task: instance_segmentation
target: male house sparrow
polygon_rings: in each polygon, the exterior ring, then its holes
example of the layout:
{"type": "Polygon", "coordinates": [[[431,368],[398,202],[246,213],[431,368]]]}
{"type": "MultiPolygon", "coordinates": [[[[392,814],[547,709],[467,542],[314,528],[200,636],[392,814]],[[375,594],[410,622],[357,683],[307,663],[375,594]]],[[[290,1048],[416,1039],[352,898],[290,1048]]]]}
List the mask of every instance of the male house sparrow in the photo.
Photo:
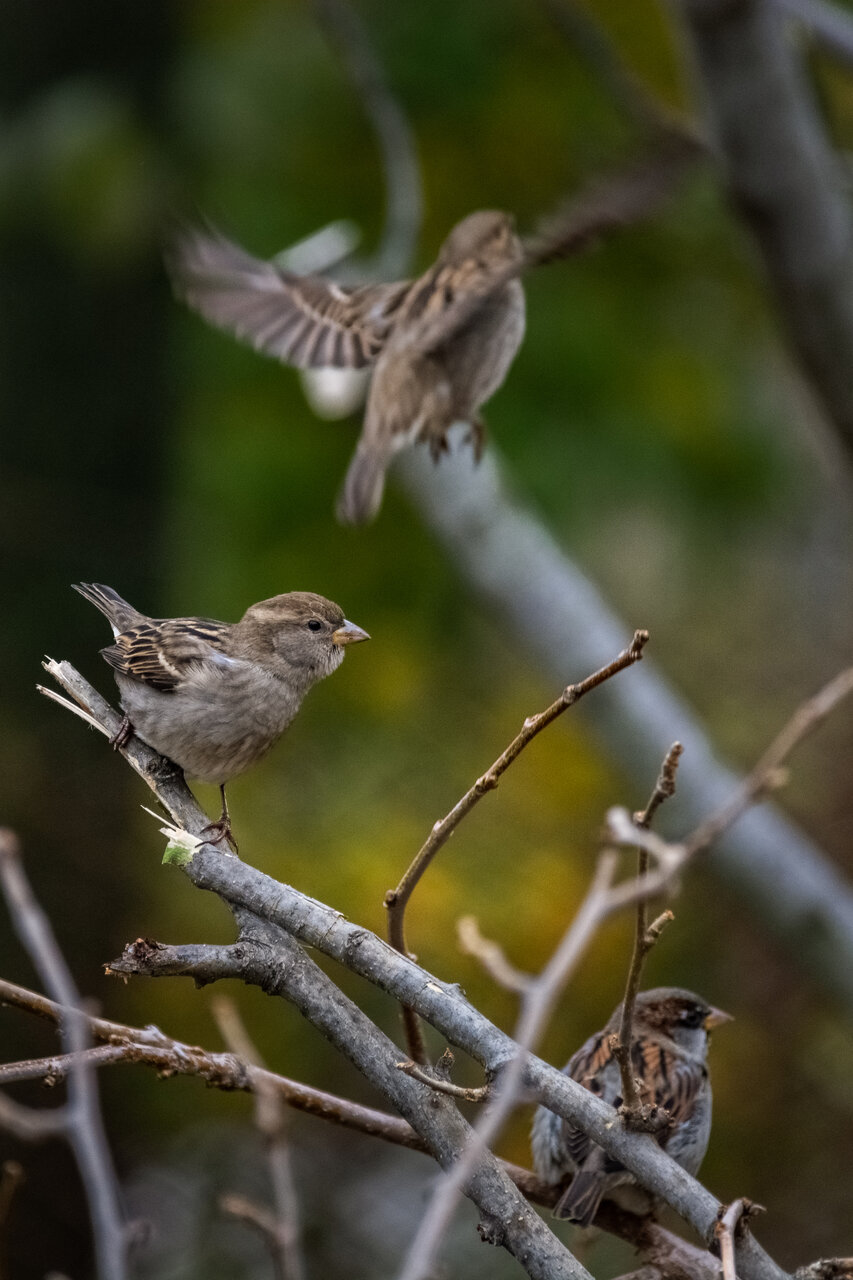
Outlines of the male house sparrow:
{"type": "Polygon", "coordinates": [[[73,587],[108,618],[116,641],[100,652],[114,671],[125,716],[113,745],[124,745],[133,732],[192,777],[219,785],[222,801],[221,819],[208,828],[218,841],[231,835],[224,784],[250,767],[273,746],[297,713],[308,690],[342,664],[346,645],[369,639],[368,633],[346,619],[338,605],[319,595],[303,591],[282,594],[251,606],[237,624],[201,618],[154,619],[141,614],[108,586],[83,583],[73,587]]]}
{"type": "MultiPolygon", "coordinates": [[[[672,1125],[656,1137],[661,1146],[690,1174],[698,1172],[708,1144],[711,1126],[712,1095],[706,1060],[710,1029],[731,1018],[688,990],[664,987],[639,993],[636,999],[631,1052],[635,1075],[641,1082],[641,1099],[664,1108],[671,1116],[672,1125]]],[[[574,1177],[554,1208],[554,1216],[590,1226],[600,1203],[615,1188],[636,1184],[633,1175],[576,1127],[540,1105],[535,1115],[531,1134],[534,1169],[548,1182],[558,1184],[571,1172],[574,1177]]],[[[621,1073],[609,1043],[619,1032],[622,1009],[619,1005],[604,1028],[589,1039],[568,1062],[563,1072],[614,1107],[621,1106],[621,1073]]]]}
{"type": "Polygon", "coordinates": [[[358,368],[375,364],[362,433],[339,496],[337,512],[341,522],[357,524],[373,519],[380,505],[387,467],[398,450],[417,442],[427,442],[436,461],[447,447],[446,432],[455,421],[468,422],[476,455],[481,451],[485,432],[478,410],[502,384],[525,334],[525,298],[519,278],[526,269],[579,250],[608,230],[635,221],[653,211],[669,191],[694,145],[679,138],[653,157],[600,181],[556,214],[533,239],[519,240],[510,214],[494,211],[474,212],[455,226],[444,242],[435,263],[418,280],[347,288],[317,275],[300,276],[254,257],[215,231],[188,229],[177,236],[167,260],[177,295],[214,325],[231,332],[258,350],[298,368],[358,368]]]}

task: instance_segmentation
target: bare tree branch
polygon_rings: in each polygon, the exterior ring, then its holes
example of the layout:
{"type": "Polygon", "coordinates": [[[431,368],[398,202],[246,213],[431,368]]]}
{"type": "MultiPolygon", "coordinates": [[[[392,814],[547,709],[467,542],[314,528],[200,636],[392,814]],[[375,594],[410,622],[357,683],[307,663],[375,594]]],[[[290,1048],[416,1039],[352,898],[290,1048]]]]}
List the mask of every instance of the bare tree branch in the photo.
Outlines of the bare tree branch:
{"type": "Polygon", "coordinates": [[[848,67],[853,67],[853,23],[848,12],[825,0],[773,0],[781,10],[804,26],[823,50],[837,58],[848,67]]]}
{"type": "MultiPolygon", "coordinates": [[[[94,1066],[138,1062],[155,1068],[163,1077],[181,1074],[198,1077],[210,1086],[226,1090],[251,1090],[259,1075],[276,1088],[287,1105],[322,1119],[428,1155],[428,1146],[405,1120],[315,1089],[270,1072],[256,1071],[250,1076],[245,1064],[229,1053],[217,1053],[174,1040],[155,1028],[138,1028],[86,1015],[92,1036],[111,1042],[85,1052],[94,1066]]],[[[606,1203],[601,1206],[595,1223],[653,1258],[662,1250],[679,1255],[681,1250],[710,1260],[716,1280],[717,1263],[708,1255],[644,1219],[606,1203]]],[[[63,1017],[62,1008],[37,993],[0,980],[0,1002],[45,1019],[58,1025],[63,1017]]],[[[36,1059],[3,1068],[3,1080],[42,1079],[46,1082],[64,1079],[70,1064],[67,1054],[52,1058],[36,1059]]],[[[546,1207],[554,1207],[560,1189],[547,1184],[530,1171],[502,1160],[501,1166],[527,1199],[546,1207]]]]}
{"type": "Polygon", "coordinates": [[[446,1050],[435,1067],[430,1069],[419,1065],[411,1060],[396,1063],[397,1068],[412,1078],[437,1091],[464,1101],[480,1103],[487,1099],[492,1088],[488,1083],[480,1086],[468,1087],[455,1084],[449,1079],[449,1070],[453,1062],[453,1054],[446,1050]]]}
{"type": "MultiPolygon", "coordinates": [[[[198,984],[234,976],[290,1001],[371,1083],[383,1093],[419,1133],[442,1168],[455,1164],[468,1142],[470,1130],[450,1099],[398,1071],[399,1052],[394,1044],[347,998],[285,930],[263,919],[249,906],[243,913],[240,941],[232,946],[145,947],[137,956],[132,945],[110,967],[113,972],[154,976],[190,976],[198,984]],[[257,917],[250,925],[249,912],[257,917]]],[[[530,1207],[492,1153],[483,1153],[465,1186],[465,1192],[478,1206],[486,1221],[500,1228],[494,1240],[513,1254],[534,1280],[593,1280],[530,1207]]],[[[384,949],[399,963],[410,963],[389,948],[384,949]]]]}
{"type": "Polygon", "coordinates": [[[501,1073],[495,1100],[475,1127],[468,1144],[457,1162],[438,1187],[423,1216],[400,1273],[400,1280],[425,1280],[433,1274],[439,1247],[448,1230],[458,1197],[476,1163],[494,1142],[517,1099],[522,1085],[526,1058],[544,1030],[556,1000],[589,942],[608,913],[609,891],[618,865],[614,854],[606,852],[600,856],[598,867],[587,895],[553,956],[540,975],[531,981],[523,993],[522,1006],[515,1034],[515,1050],[510,1061],[501,1073]]]}
{"type": "MultiPolygon", "coordinates": [[[[68,1099],[58,1114],[33,1112],[29,1124],[42,1123],[49,1127],[60,1126],[74,1152],[88,1200],[100,1280],[124,1280],[127,1275],[126,1243],[117,1183],[101,1119],[95,1072],[83,1055],[90,1044],[85,1016],[78,1010],[79,998],[70,972],[47,919],[35,899],[21,866],[18,842],[12,831],[0,828],[0,884],[6,899],[15,930],[46,988],[67,1009],[61,1033],[66,1050],[74,1057],[68,1085],[68,1099]]],[[[16,1105],[4,1098],[0,1121],[11,1126],[16,1105]]],[[[24,1109],[17,1107],[17,1122],[22,1121],[24,1109]]]]}
{"type": "MultiPolygon", "coordinates": [[[[630,1122],[643,1119],[643,1108],[638,1092],[631,1059],[632,1028],[635,1004],[646,959],[657,940],[664,925],[674,917],[668,910],[650,928],[648,922],[648,901],[642,897],[637,903],[634,942],[623,1001],[619,1032],[613,1044],[613,1052],[620,1066],[624,1115],[630,1122]]],[[[676,741],[667,753],[654,789],[645,810],[635,815],[637,827],[648,830],[659,806],[675,794],[677,767],[684,748],[676,741]]],[[[641,880],[649,873],[649,853],[641,847],[638,851],[637,877],[641,880]]]]}
{"type": "MultiPolygon", "coordinates": [[[[176,862],[195,885],[217,893],[238,912],[252,913],[258,930],[274,929],[274,957],[248,978],[293,1000],[307,1017],[321,987],[333,1003],[344,998],[321,972],[308,984],[299,979],[308,961],[298,950],[291,965],[291,937],[318,949],[363,976],[432,1023],[447,1040],[465,1050],[493,1076],[512,1065],[518,1046],[477,1012],[454,987],[432,976],[363,928],[350,924],[338,913],[209,845],[200,844],[176,862]]],[[[534,1098],[579,1127],[630,1170],[641,1184],[670,1204],[707,1241],[711,1241],[721,1206],[710,1193],[678,1166],[648,1135],[632,1133],[613,1121],[612,1108],[561,1073],[528,1054],[524,1059],[523,1082],[534,1098]]],[[[191,973],[198,983],[227,975],[245,977],[250,970],[244,938],[238,947],[167,948],[146,943],[138,957],[132,948],[110,967],[117,972],[191,973]]],[[[375,1058],[362,1062],[362,1032],[369,1042],[376,1030],[366,1019],[353,1037],[351,1021],[365,1018],[346,1002],[349,1035],[343,1032],[339,1006],[333,1034],[316,1009],[318,1024],[421,1131],[424,1123],[411,1095],[399,1094],[401,1084],[417,1090],[425,1088],[396,1071],[397,1052],[377,1069],[375,1058]]],[[[683,865],[690,838],[681,845],[649,849],[660,865],[641,885],[631,881],[613,888],[612,901],[624,905],[665,884],[683,865]]],[[[749,1234],[737,1243],[737,1266],[741,1280],[782,1280],[784,1274],[749,1234]]],[[[440,1163],[447,1167],[457,1161],[467,1141],[458,1129],[448,1147],[446,1133],[430,1132],[426,1140],[441,1147],[440,1163]]],[[[55,666],[58,677],[91,709],[93,692],[72,668],[55,666]]],[[[434,1109],[450,1106],[449,1100],[431,1092],[434,1109]]],[[[634,844],[644,834],[628,819],[634,844]]],[[[576,1268],[576,1262],[561,1257],[560,1267],[576,1268]]],[[[200,824],[205,817],[197,807],[192,821],[200,824]]],[[[732,805],[725,805],[731,821],[737,816],[732,805]]],[[[825,700],[818,699],[820,713],[826,711],[825,700]]],[[[518,1235],[507,1247],[520,1247],[518,1235]]],[[[465,1192],[476,1199],[470,1182],[465,1192]]]]}
{"type": "MultiPolygon", "coordinates": [[[[502,776],[534,738],[586,694],[605,683],[617,674],[642,659],[644,647],[648,641],[648,631],[636,630],[630,645],[613,660],[577,684],[568,685],[554,702],[541,713],[527,717],[520,731],[501,754],[442,819],[438,820],[395,889],[387,892],[384,899],[387,915],[389,942],[398,950],[406,955],[405,924],[405,911],[414,890],[435,856],[444,846],[467,815],[488,792],[496,789],[502,776]]],[[[413,1059],[422,1064],[426,1061],[426,1052],[421,1032],[411,1011],[404,1009],[404,1022],[409,1050],[413,1059]]]]}
{"type": "Polygon", "coordinates": [[[811,88],[785,30],[784,14],[776,0],[679,0],[700,76],[711,127],[716,139],[730,195],[758,245],[782,324],[818,399],[848,451],[853,450],[853,229],[844,169],[832,149],[811,88]]]}
{"type": "Polygon", "coordinates": [[[263,1064],[246,1030],[234,1000],[220,995],[213,1002],[214,1016],[227,1047],[246,1065],[255,1098],[255,1123],[265,1145],[273,1195],[274,1213],[261,1211],[256,1225],[267,1224],[264,1233],[273,1259],[277,1280],[306,1280],[302,1243],[301,1218],[287,1135],[287,1119],[281,1092],[266,1077],[263,1064]]]}
{"type": "MultiPolygon", "coordinates": [[[[548,681],[560,679],[567,652],[578,666],[592,669],[617,648],[626,629],[592,583],[568,560],[537,518],[507,496],[494,447],[477,467],[465,449],[444,457],[437,468],[417,451],[409,451],[397,464],[408,493],[468,585],[493,609],[548,681]]],[[[736,838],[721,838],[708,858],[708,868],[730,884],[803,968],[853,1012],[853,890],[839,872],[780,811],[767,806],[746,815],[738,825],[736,838]]],[[[718,761],[698,719],[647,659],[627,681],[611,682],[577,713],[595,710],[591,722],[601,745],[637,784],[644,786],[672,742],[674,728],[690,748],[679,770],[679,791],[671,811],[683,830],[724,804],[737,787],[737,777],[718,761]]]]}
{"type": "MultiPolygon", "coordinates": [[[[228,1091],[252,1090],[259,1076],[278,1091],[283,1101],[295,1109],[342,1126],[427,1155],[429,1147],[405,1120],[260,1069],[250,1075],[244,1063],[230,1053],[217,1053],[177,1041],[153,1027],[139,1028],[86,1015],[92,1037],[109,1042],[86,1051],[86,1056],[96,1066],[135,1062],[154,1067],[163,1078],[180,1074],[198,1077],[209,1086],[228,1091]]],[[[717,1280],[717,1261],[644,1218],[638,1217],[606,1202],[600,1208],[595,1224],[628,1242],[652,1259],[663,1253],[680,1257],[683,1250],[689,1259],[706,1258],[713,1269],[713,1280],[717,1280]]],[[[68,1054],[4,1066],[0,1071],[0,1082],[41,1079],[48,1083],[64,1080],[70,1065],[68,1054]]],[[[59,1025],[65,1011],[36,992],[0,980],[0,1002],[59,1025]]],[[[528,1200],[552,1209],[561,1191],[530,1171],[502,1160],[501,1166],[528,1200]]]]}
{"type": "Polygon", "coordinates": [[[532,975],[519,970],[508,961],[504,952],[498,943],[486,938],[481,933],[475,916],[468,915],[460,918],[457,922],[457,938],[460,951],[477,959],[487,973],[500,986],[508,990],[520,993],[526,990],[532,980],[532,975]]]}

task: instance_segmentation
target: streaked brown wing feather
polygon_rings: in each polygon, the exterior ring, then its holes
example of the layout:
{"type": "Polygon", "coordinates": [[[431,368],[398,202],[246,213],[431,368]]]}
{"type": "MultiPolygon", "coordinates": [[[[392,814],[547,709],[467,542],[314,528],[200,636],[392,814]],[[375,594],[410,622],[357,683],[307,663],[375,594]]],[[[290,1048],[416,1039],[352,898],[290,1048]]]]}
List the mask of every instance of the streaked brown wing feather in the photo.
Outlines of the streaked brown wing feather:
{"type": "MultiPolygon", "coordinates": [[[[570,1060],[565,1069],[566,1074],[589,1090],[601,1096],[600,1074],[613,1057],[609,1044],[610,1034],[602,1031],[589,1039],[570,1060]]],[[[565,1142],[569,1155],[577,1167],[581,1167],[589,1157],[594,1145],[588,1135],[578,1128],[566,1123],[565,1130],[565,1142]]]]}
{"type": "Polygon", "coordinates": [[[257,350],[299,368],[334,367],[356,369],[373,363],[382,349],[397,310],[410,287],[410,281],[346,288],[316,275],[300,276],[254,257],[219,233],[192,228],[183,231],[173,240],[167,262],[177,295],[209,322],[236,335],[257,350]]]}
{"type": "Polygon", "coordinates": [[[211,620],[191,619],[150,620],[119,635],[113,645],[101,650],[101,654],[110,666],[125,675],[149,685],[162,692],[174,692],[181,684],[189,667],[222,652],[227,625],[211,620]]]}
{"type": "MultiPolygon", "coordinates": [[[[642,1037],[632,1043],[632,1060],[635,1076],[644,1082],[643,1100],[655,1102],[670,1114],[674,1127],[689,1119],[692,1113],[696,1097],[704,1082],[704,1069],[701,1063],[675,1053],[657,1041],[642,1037]],[[654,1089],[645,1083],[655,1082],[654,1089]]],[[[602,1091],[601,1074],[613,1057],[610,1042],[612,1032],[602,1031],[585,1043],[567,1065],[566,1072],[570,1077],[611,1104],[615,1104],[618,1098],[608,1096],[602,1091]]],[[[579,1168],[587,1161],[596,1144],[581,1130],[566,1123],[565,1135],[566,1147],[571,1158],[579,1168]]],[[[623,1167],[608,1157],[604,1164],[607,1171],[615,1171],[623,1167]]],[[[665,1130],[658,1139],[664,1147],[671,1130],[665,1130]]]]}
{"type": "MultiPolygon", "coordinates": [[[[407,306],[407,314],[420,320],[419,324],[409,329],[411,345],[420,355],[429,355],[451,341],[476,315],[502,287],[522,273],[525,265],[523,261],[504,263],[487,268],[473,261],[443,268],[431,277],[426,275],[416,288],[423,284],[424,304],[419,315],[417,305],[407,306]]],[[[412,303],[417,304],[418,297],[413,289],[412,303]]]]}
{"type": "MultiPolygon", "coordinates": [[[[696,1097],[704,1082],[705,1074],[702,1063],[675,1053],[657,1042],[642,1038],[632,1046],[632,1057],[636,1074],[644,1081],[655,1081],[657,1086],[653,1089],[646,1087],[644,1101],[652,1101],[669,1113],[675,1127],[684,1122],[692,1115],[696,1097]]],[[[666,1131],[661,1144],[666,1145],[666,1131]]]]}

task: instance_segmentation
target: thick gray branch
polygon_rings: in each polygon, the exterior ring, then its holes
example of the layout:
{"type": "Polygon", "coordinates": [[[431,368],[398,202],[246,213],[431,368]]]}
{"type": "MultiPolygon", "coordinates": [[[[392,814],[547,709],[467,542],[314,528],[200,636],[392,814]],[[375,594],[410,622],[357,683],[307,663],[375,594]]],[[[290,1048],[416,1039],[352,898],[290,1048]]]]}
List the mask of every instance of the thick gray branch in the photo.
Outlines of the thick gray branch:
{"type": "MultiPolygon", "coordinates": [[[[389,1100],[423,1138],[440,1166],[450,1168],[459,1158],[470,1139],[471,1130],[451,1100],[399,1071],[400,1050],[332,982],[285,931],[237,910],[242,926],[240,941],[232,946],[153,948],[134,971],[160,976],[186,975],[205,983],[224,976],[238,977],[290,1002],[389,1100]]],[[[484,1153],[466,1181],[465,1192],[481,1210],[490,1241],[508,1249],[534,1280],[593,1280],[521,1195],[497,1160],[489,1153],[484,1153]]],[[[194,861],[212,847],[203,846],[194,861]]],[[[122,972],[121,961],[113,967],[122,972]]]]}
{"type": "MultiPolygon", "coordinates": [[[[208,845],[199,846],[182,868],[196,886],[216,893],[233,907],[247,911],[340,962],[415,1011],[433,1025],[451,1044],[459,1046],[494,1075],[513,1059],[515,1042],[470,1005],[455,985],[441,982],[364,928],[351,924],[341,914],[208,845]]],[[[561,1115],[579,1124],[596,1142],[619,1158],[641,1183],[662,1197],[707,1241],[711,1241],[720,1203],[672,1160],[649,1136],[628,1132],[614,1120],[614,1111],[591,1093],[533,1055],[527,1061],[524,1081],[531,1094],[561,1115]]],[[[226,973],[241,977],[242,957],[231,948],[190,948],[175,949],[171,972],[186,972],[191,964],[196,980],[207,981],[226,973]]],[[[785,1275],[750,1236],[739,1244],[737,1259],[740,1280],[782,1280],[785,1275]]],[[[432,1092],[395,1069],[400,1053],[389,1063],[397,1091],[405,1080],[407,1088],[418,1088],[420,1100],[432,1092]]],[[[384,1085],[380,1086],[415,1127],[415,1113],[406,1109],[384,1085]]],[[[439,1098],[432,1105],[449,1105],[449,1099],[439,1098]]],[[[122,962],[113,962],[115,971],[123,971],[122,962]]],[[[129,972],[139,972],[131,957],[129,972]]],[[[352,1057],[352,1045],[345,1051],[352,1057]]]]}
{"type": "Polygon", "coordinates": [[[729,190],[735,205],[755,237],[786,332],[819,399],[847,448],[853,450],[853,232],[844,170],[831,147],[812,92],[787,33],[783,14],[774,0],[680,0],[704,91],[710,126],[717,143],[729,190]]]}
{"type": "MultiPolygon", "coordinates": [[[[568,559],[538,519],[507,495],[493,448],[477,468],[468,449],[460,449],[435,467],[422,449],[400,457],[400,472],[411,498],[465,580],[500,617],[549,681],[565,682],[568,673],[596,668],[620,647],[631,629],[617,617],[591,581],[568,559]]],[[[853,1011],[853,893],[845,880],[806,837],[772,805],[748,812],[707,856],[707,866],[734,887],[795,958],[853,1011]]],[[[718,760],[695,714],[670,686],[648,658],[623,682],[612,682],[597,692],[594,706],[578,707],[578,714],[589,718],[601,743],[643,790],[676,736],[686,745],[679,771],[679,791],[668,811],[684,831],[721,806],[737,788],[738,778],[718,760]]]]}

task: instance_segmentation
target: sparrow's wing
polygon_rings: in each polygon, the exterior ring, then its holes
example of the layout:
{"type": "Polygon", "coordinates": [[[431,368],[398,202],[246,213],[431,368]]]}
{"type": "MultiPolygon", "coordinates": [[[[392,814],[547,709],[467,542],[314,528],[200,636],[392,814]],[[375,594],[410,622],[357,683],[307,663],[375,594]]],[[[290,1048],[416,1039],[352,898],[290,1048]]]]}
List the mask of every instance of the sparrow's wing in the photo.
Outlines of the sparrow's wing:
{"type": "MultiPolygon", "coordinates": [[[[565,1068],[565,1074],[612,1105],[616,1096],[613,1071],[606,1070],[614,1061],[609,1042],[611,1033],[603,1031],[593,1036],[576,1052],[565,1068]]],[[[580,1129],[565,1122],[565,1142],[568,1153],[578,1169],[586,1164],[594,1150],[598,1150],[590,1137],[580,1129]]],[[[613,1169],[622,1167],[614,1163],[613,1169]]]]}
{"type": "Polygon", "coordinates": [[[632,1045],[632,1059],[636,1075],[644,1082],[643,1100],[653,1102],[667,1111],[672,1119],[672,1129],[664,1132],[660,1140],[664,1147],[671,1130],[690,1119],[693,1113],[697,1096],[705,1083],[707,1072],[702,1062],[675,1052],[657,1039],[642,1037],[632,1045]]]}
{"type": "MultiPolygon", "coordinates": [[[[673,1123],[672,1129],[664,1131],[659,1140],[665,1146],[669,1134],[692,1115],[696,1099],[706,1079],[705,1067],[701,1062],[677,1053],[657,1039],[641,1036],[632,1042],[632,1062],[635,1076],[643,1082],[642,1097],[644,1102],[653,1102],[668,1111],[673,1123]]],[[[589,1039],[570,1061],[565,1070],[570,1077],[612,1105],[621,1101],[621,1079],[616,1069],[610,1042],[612,1032],[602,1031],[589,1039]]],[[[583,1131],[566,1123],[565,1137],[568,1154],[579,1168],[588,1162],[595,1145],[583,1131]]],[[[604,1167],[606,1172],[615,1172],[623,1167],[607,1156],[604,1167]]]]}
{"type": "Polygon", "coordinates": [[[412,339],[421,353],[428,354],[449,341],[485,307],[498,290],[530,268],[581,252],[604,235],[653,215],[671,192],[688,164],[699,152],[698,143],[679,135],[667,140],[655,153],[594,181],[583,191],[569,200],[523,243],[523,256],[485,271],[475,263],[469,264],[471,278],[463,279],[464,267],[454,269],[453,289],[449,284],[435,296],[431,311],[412,339]]]}
{"type": "Polygon", "coordinates": [[[348,288],[315,275],[300,276],[254,257],[216,231],[191,228],[180,232],[173,241],[166,260],[177,295],[209,322],[233,334],[256,349],[298,369],[328,367],[355,369],[372,364],[382,350],[397,309],[411,286],[409,281],[348,288]]]}
{"type": "Polygon", "coordinates": [[[623,168],[593,180],[586,189],[566,202],[539,227],[524,243],[526,269],[580,252],[606,234],[642,220],[655,213],[669,196],[691,162],[701,153],[697,140],[685,135],[672,135],[651,154],[643,157],[623,168]]]}
{"type": "Polygon", "coordinates": [[[114,644],[101,650],[102,656],[115,670],[165,693],[173,692],[179,688],[191,667],[205,661],[229,662],[223,651],[227,624],[200,618],[162,620],[146,619],[138,625],[117,636],[114,644]]]}

